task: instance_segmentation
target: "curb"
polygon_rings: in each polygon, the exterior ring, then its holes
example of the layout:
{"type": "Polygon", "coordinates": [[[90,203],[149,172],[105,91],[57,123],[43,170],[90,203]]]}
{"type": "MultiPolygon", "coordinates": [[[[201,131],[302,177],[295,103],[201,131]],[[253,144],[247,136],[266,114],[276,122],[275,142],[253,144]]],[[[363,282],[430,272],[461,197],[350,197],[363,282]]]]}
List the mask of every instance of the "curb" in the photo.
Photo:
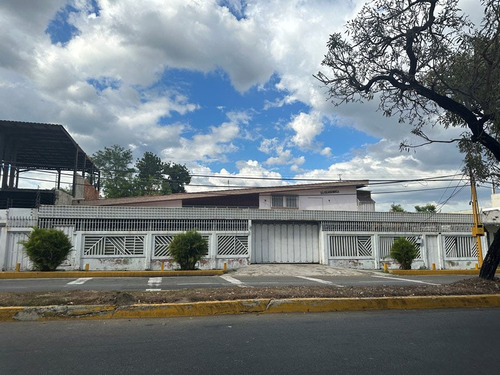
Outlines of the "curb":
{"type": "Polygon", "coordinates": [[[298,313],[348,311],[383,310],[396,309],[416,309],[500,307],[500,294],[492,295],[444,296],[379,297],[375,298],[319,298],[297,299],[257,299],[226,301],[213,301],[186,303],[160,304],[136,304],[128,306],[102,305],[76,306],[0,307],[0,322],[27,321],[102,319],[164,318],[171,317],[184,317],[254,313],[298,313]]]}
{"type": "Polygon", "coordinates": [[[192,271],[64,271],[42,272],[33,271],[11,272],[0,272],[0,279],[13,279],[36,278],[71,278],[94,277],[161,277],[184,276],[218,276],[226,273],[222,270],[194,270],[192,271]]]}
{"type": "Polygon", "coordinates": [[[472,270],[391,270],[387,271],[391,274],[400,275],[479,275],[480,270],[477,270],[472,270]]]}

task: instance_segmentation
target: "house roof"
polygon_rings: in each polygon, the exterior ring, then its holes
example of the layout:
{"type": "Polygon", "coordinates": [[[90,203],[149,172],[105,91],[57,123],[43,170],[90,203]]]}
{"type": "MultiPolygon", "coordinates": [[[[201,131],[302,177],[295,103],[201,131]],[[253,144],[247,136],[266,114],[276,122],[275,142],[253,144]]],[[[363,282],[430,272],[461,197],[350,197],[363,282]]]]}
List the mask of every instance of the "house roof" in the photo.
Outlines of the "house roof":
{"type": "Polygon", "coordinates": [[[0,120],[0,153],[3,162],[9,164],[14,163],[19,168],[53,170],[72,170],[84,171],[88,173],[98,172],[98,168],[69,134],[62,125],[0,120]]]}
{"type": "Polygon", "coordinates": [[[257,187],[237,189],[210,191],[190,193],[180,193],[168,195],[146,196],[131,197],[119,198],[101,199],[97,201],[83,201],[79,204],[86,205],[91,205],[114,206],[147,203],[157,203],[171,201],[182,201],[189,204],[189,200],[193,200],[202,198],[221,197],[228,197],[243,196],[265,194],[283,194],[309,190],[329,189],[348,186],[354,186],[360,188],[368,186],[368,180],[353,180],[355,181],[345,180],[347,181],[330,182],[307,184],[303,184],[268,187],[257,187]]]}

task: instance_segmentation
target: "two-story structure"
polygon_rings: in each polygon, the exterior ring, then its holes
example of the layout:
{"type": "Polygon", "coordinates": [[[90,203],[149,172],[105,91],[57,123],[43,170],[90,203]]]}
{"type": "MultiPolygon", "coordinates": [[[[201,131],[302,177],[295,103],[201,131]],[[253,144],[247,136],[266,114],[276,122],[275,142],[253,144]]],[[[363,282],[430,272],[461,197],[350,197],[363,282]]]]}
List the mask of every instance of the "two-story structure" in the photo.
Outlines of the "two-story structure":
{"type": "Polygon", "coordinates": [[[224,190],[190,193],[183,193],[168,195],[146,196],[95,200],[91,201],[81,200],[74,203],[80,205],[103,206],[148,207],[168,207],[172,208],[193,207],[210,207],[270,209],[314,210],[327,211],[356,211],[371,212],[375,211],[375,203],[371,198],[370,191],[360,190],[368,185],[368,180],[344,181],[310,184],[290,185],[274,187],[260,187],[241,189],[224,190]]]}

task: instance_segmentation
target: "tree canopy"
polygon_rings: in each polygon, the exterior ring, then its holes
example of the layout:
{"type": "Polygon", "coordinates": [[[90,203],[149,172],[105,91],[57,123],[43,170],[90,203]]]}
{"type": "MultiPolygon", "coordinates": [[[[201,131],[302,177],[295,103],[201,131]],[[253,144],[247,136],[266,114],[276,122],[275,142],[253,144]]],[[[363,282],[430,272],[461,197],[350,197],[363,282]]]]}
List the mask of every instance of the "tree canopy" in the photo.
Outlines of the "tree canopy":
{"type": "Polygon", "coordinates": [[[164,164],[158,156],[150,152],[145,152],[141,159],[137,159],[136,164],[137,171],[136,184],[137,189],[140,195],[149,195],[170,194],[172,191],[168,182],[164,177],[164,164]]]}
{"type": "MultiPolygon", "coordinates": [[[[421,206],[418,205],[414,206],[415,210],[415,212],[420,213],[436,213],[436,207],[434,204],[428,203],[427,205],[421,206]]],[[[392,203],[389,212],[398,212],[403,213],[407,212],[402,206],[401,204],[396,204],[392,203]]]]}
{"type": "Polygon", "coordinates": [[[436,206],[432,204],[428,203],[427,205],[421,206],[418,205],[414,206],[416,212],[423,213],[436,213],[436,206]]]}
{"type": "MultiPolygon", "coordinates": [[[[375,0],[365,4],[354,19],[347,23],[345,36],[340,33],[332,34],[327,43],[328,50],[322,64],[329,68],[329,73],[319,72],[316,76],[328,89],[329,97],[338,105],[349,102],[377,99],[381,110],[385,116],[396,116],[399,120],[413,125],[413,133],[423,138],[424,144],[436,142],[450,143],[456,142],[465,154],[466,169],[471,169],[478,179],[497,177],[500,158],[500,33],[500,0],[482,0],[477,4],[485,11],[481,24],[473,24],[458,7],[458,0],[375,0]],[[460,127],[464,130],[459,138],[439,140],[431,139],[425,134],[425,125],[441,126],[446,129],[450,127],[460,127]]],[[[500,231],[497,231],[481,269],[480,276],[491,280],[500,261],[500,231]]],[[[402,148],[417,147],[403,142],[402,148]]]]}
{"type": "Polygon", "coordinates": [[[109,198],[125,197],[135,195],[135,192],[133,180],[134,169],[130,166],[132,162],[132,151],[116,144],[98,151],[92,155],[92,159],[96,166],[100,169],[103,180],[103,189],[105,196],[109,198]]]}
{"type": "Polygon", "coordinates": [[[174,193],[185,192],[185,185],[189,184],[192,179],[188,170],[185,166],[171,162],[164,162],[155,154],[148,151],[143,154],[142,158],[136,160],[135,168],[131,166],[132,162],[132,151],[116,144],[96,152],[92,157],[95,164],[100,168],[104,182],[103,189],[106,198],[128,197],[132,196],[149,195],[162,195],[174,193]]]}
{"type": "Polygon", "coordinates": [[[398,212],[402,213],[406,212],[403,207],[399,204],[391,204],[391,208],[390,208],[389,212],[398,212]]]}
{"type": "MultiPolygon", "coordinates": [[[[387,116],[397,116],[399,120],[413,125],[413,133],[423,138],[425,143],[440,142],[459,142],[461,150],[467,153],[466,161],[479,179],[498,177],[498,162],[500,158],[500,92],[498,88],[500,73],[500,6],[498,0],[481,0],[484,16],[482,23],[476,26],[457,8],[458,0],[378,0],[367,3],[355,18],[346,24],[346,37],[339,33],[332,34],[327,44],[328,50],[322,64],[330,68],[330,73],[319,72],[316,77],[328,87],[329,96],[337,104],[348,102],[378,99],[380,110],[387,116]],[[456,139],[434,140],[427,137],[424,126],[431,124],[445,127],[455,126],[464,128],[462,136],[456,139]]],[[[403,141],[402,148],[414,147],[403,141]]]]}

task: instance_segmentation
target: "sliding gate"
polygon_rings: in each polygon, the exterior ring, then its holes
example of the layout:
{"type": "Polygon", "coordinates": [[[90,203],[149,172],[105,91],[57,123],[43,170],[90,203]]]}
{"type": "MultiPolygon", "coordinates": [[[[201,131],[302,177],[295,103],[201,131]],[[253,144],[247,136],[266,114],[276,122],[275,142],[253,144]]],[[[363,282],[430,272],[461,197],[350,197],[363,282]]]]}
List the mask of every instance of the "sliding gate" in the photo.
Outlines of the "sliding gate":
{"type": "Polygon", "coordinates": [[[253,222],[251,231],[253,241],[251,263],[319,263],[319,225],[316,223],[306,223],[302,222],[292,223],[288,222],[267,224],[263,222],[253,222]]]}

